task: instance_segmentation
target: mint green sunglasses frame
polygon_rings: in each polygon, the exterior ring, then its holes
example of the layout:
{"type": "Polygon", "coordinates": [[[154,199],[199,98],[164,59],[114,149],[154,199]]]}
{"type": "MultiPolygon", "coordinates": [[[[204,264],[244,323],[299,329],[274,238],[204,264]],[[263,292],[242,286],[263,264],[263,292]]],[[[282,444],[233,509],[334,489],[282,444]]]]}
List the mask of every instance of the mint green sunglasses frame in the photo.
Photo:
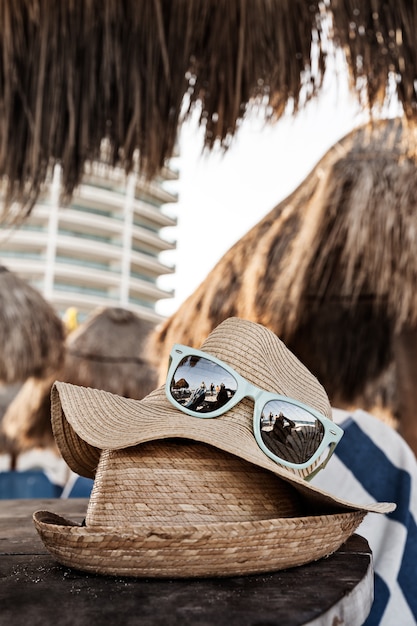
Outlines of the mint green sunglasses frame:
{"type": "Polygon", "coordinates": [[[323,453],[329,447],[328,455],[319,466],[315,468],[305,479],[309,480],[326,466],[344,432],[337,424],[311,407],[291,398],[261,389],[248,381],[226,363],[206,352],[176,343],[170,352],[168,373],[165,388],[167,398],[175,408],[190,416],[205,419],[211,419],[222,415],[238,404],[245,397],[254,400],[253,421],[253,430],[256,442],[262,451],[270,458],[279,464],[294,469],[303,470],[311,466],[323,453]],[[324,436],[316,452],[305,463],[294,463],[281,458],[268,449],[261,438],[260,421],[262,410],[266,404],[273,400],[278,400],[303,409],[321,423],[324,429],[324,436]],[[181,361],[187,357],[197,357],[205,359],[217,365],[225,370],[236,380],[237,388],[232,398],[223,406],[208,413],[203,413],[192,410],[180,404],[171,394],[171,384],[176,370],[181,361]]]}

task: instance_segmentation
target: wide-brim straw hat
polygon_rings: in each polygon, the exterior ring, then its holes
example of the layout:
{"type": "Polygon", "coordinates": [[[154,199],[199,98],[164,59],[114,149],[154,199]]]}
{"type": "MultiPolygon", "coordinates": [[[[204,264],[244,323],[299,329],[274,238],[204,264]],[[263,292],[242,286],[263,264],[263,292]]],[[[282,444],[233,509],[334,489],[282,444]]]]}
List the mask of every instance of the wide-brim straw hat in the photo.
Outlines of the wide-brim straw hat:
{"type": "MultiPolygon", "coordinates": [[[[52,423],[56,441],[66,461],[76,473],[96,477],[83,526],[46,511],[34,513],[35,525],[47,549],[62,564],[95,573],[134,576],[174,577],[237,575],[278,570],[306,563],[333,553],[355,530],[368,512],[388,513],[396,507],[389,503],[354,504],[335,497],[307,483],[299,473],[279,465],[266,456],[257,445],[253,433],[253,401],[245,399],[221,416],[213,419],[200,419],[186,415],[174,408],[166,398],[164,388],[159,388],[140,401],[121,397],[108,392],[56,382],[52,391],[52,423]]],[[[227,363],[256,386],[293,398],[311,406],[331,419],[331,407],[323,387],[274,334],[263,326],[237,318],[229,318],[217,327],[204,342],[202,349],[227,363]]]]}

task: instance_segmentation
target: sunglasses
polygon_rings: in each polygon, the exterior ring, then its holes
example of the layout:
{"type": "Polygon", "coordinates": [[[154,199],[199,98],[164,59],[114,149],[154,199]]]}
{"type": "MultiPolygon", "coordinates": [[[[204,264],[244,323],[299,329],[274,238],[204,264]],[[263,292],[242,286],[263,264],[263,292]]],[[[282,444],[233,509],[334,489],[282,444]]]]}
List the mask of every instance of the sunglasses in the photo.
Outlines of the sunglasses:
{"type": "Polygon", "coordinates": [[[301,470],[305,478],[309,480],[326,465],[343,434],[343,430],[329,419],[314,409],[294,399],[264,390],[252,384],[223,361],[202,351],[178,344],[171,349],[168,373],[165,389],[167,397],[173,406],[188,415],[200,418],[214,418],[224,414],[236,405],[245,397],[254,400],[253,421],[253,430],[256,441],[261,450],[270,458],[280,464],[290,468],[301,470]]]}

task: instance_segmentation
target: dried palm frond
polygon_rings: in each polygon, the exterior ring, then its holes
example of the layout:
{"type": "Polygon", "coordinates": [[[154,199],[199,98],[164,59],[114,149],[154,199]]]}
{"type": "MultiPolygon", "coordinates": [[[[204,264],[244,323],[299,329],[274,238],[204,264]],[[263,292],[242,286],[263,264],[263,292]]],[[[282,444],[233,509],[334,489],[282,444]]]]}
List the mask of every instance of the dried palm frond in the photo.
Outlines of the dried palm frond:
{"type": "MultiPolygon", "coordinates": [[[[104,138],[109,140],[109,163],[120,162],[128,171],[134,167],[135,155],[139,150],[140,171],[149,178],[154,177],[174,151],[184,97],[188,99],[190,113],[201,102],[200,122],[205,128],[205,144],[211,148],[218,139],[226,147],[252,99],[270,106],[270,115],[280,116],[290,98],[297,110],[303,83],[310,85],[304,100],[313,95],[321,79],[317,72],[316,83],[309,74],[312,30],[316,29],[317,3],[307,3],[303,0],[246,0],[237,2],[226,0],[82,0],[75,2],[56,0],[1,0],[0,6],[0,174],[7,177],[6,208],[15,200],[24,203],[25,211],[30,211],[51,166],[58,162],[62,165],[64,190],[69,196],[80,180],[85,161],[100,158],[100,146],[104,138]]],[[[319,67],[324,65],[319,53],[319,67]]]]}
{"type": "Polygon", "coordinates": [[[362,99],[362,104],[372,111],[375,107],[379,109],[391,98],[396,97],[403,107],[406,117],[410,120],[417,120],[417,103],[415,82],[417,75],[417,52],[415,44],[417,28],[417,2],[413,0],[330,0],[334,32],[333,38],[335,45],[342,48],[345,53],[353,87],[362,99]]]}
{"type": "Polygon", "coordinates": [[[328,62],[341,48],[345,51],[353,87],[364,106],[372,111],[394,93],[410,121],[416,118],[417,51],[414,44],[417,22],[417,0],[182,0],[80,0],[71,3],[59,0],[0,0],[0,175],[5,179],[5,215],[15,200],[20,218],[30,212],[54,163],[62,164],[64,193],[68,198],[81,179],[85,163],[104,156],[100,148],[104,139],[108,140],[107,162],[120,164],[129,171],[138,165],[143,176],[154,178],[175,149],[178,129],[190,113],[198,109],[200,125],[204,128],[204,144],[209,150],[219,143],[226,150],[249,110],[254,110],[267,121],[277,121],[285,111],[297,112],[308,100],[318,95],[328,62]]]}

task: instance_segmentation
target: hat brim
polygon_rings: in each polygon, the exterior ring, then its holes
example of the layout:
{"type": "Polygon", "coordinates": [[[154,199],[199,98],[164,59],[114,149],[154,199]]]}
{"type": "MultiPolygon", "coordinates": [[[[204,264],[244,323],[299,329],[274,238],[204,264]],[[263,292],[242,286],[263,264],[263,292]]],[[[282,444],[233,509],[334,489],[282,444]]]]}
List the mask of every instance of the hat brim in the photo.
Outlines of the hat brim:
{"type": "Polygon", "coordinates": [[[295,486],[299,492],[316,502],[320,506],[356,511],[387,513],[395,509],[395,503],[373,503],[361,505],[338,498],[308,483],[300,476],[274,462],[262,452],[254,440],[250,417],[252,407],[249,401],[243,400],[238,407],[215,419],[197,419],[175,410],[167,400],[163,388],[157,389],[141,401],[125,398],[100,390],[75,386],[67,383],[55,382],[51,396],[54,436],[64,458],[73,471],[84,476],[94,478],[96,469],[102,450],[121,450],[148,442],[173,438],[181,438],[204,443],[229,453],[269,471],[295,486]]]}
{"type": "Polygon", "coordinates": [[[118,528],[84,527],[48,511],[37,511],[33,517],[36,528],[47,549],[61,564],[88,572],[110,575],[137,577],[175,578],[243,575],[281,570],[314,561],[333,553],[352,535],[364,517],[366,511],[353,511],[328,515],[224,523],[198,524],[177,526],[118,528]]]}

